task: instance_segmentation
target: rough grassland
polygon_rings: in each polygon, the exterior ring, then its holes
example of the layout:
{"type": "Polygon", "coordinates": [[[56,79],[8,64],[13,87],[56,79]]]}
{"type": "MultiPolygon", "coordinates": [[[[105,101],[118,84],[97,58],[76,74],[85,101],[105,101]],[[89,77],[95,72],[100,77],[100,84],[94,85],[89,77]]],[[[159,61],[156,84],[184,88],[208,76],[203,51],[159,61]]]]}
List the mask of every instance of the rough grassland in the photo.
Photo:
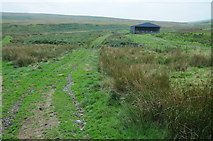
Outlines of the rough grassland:
{"type": "MultiPolygon", "coordinates": [[[[201,138],[210,137],[210,127],[209,120],[202,119],[210,119],[210,104],[212,100],[210,96],[209,86],[210,70],[211,65],[210,58],[210,49],[191,48],[181,45],[178,39],[182,40],[182,34],[173,34],[179,38],[169,43],[161,40],[156,40],[147,36],[135,35],[131,34],[127,31],[122,31],[127,26],[111,25],[81,24],[73,23],[71,24],[37,24],[25,25],[5,24],[6,30],[3,36],[3,73],[4,79],[3,86],[3,139],[10,139],[14,138],[25,139],[92,139],[136,139],[201,138]],[[25,63],[31,59],[33,61],[23,65],[16,65],[15,61],[19,61],[20,64],[25,63]],[[201,97],[201,93],[206,94],[201,97]],[[83,27],[84,32],[80,31],[83,27]]],[[[191,45],[197,45],[196,41],[191,41],[193,35],[199,36],[199,43],[206,47],[210,44],[202,44],[208,41],[202,37],[209,37],[199,34],[183,34],[187,44],[189,41],[191,45]]],[[[171,33],[160,34],[162,39],[169,39],[171,33]]]]}
{"type": "Polygon", "coordinates": [[[43,128],[42,134],[35,134],[38,136],[30,136],[30,138],[60,138],[64,139],[77,138],[123,138],[124,136],[117,131],[119,120],[113,114],[117,112],[118,109],[114,107],[109,108],[107,104],[107,95],[106,95],[98,89],[101,77],[97,70],[97,63],[98,51],[96,50],[79,49],[72,52],[74,53],[61,58],[56,62],[50,61],[45,63],[41,63],[37,66],[25,67],[14,69],[10,66],[8,62],[3,62],[4,72],[3,105],[3,116],[5,120],[8,117],[15,119],[9,121],[13,122],[8,126],[3,135],[3,138],[17,138],[21,133],[22,126],[27,126],[24,124],[28,124],[28,127],[38,124],[35,128],[44,124],[49,124],[48,121],[52,114],[45,111],[47,107],[37,104],[39,103],[44,103],[46,99],[45,95],[54,89],[54,92],[51,97],[52,101],[51,105],[55,108],[52,109],[57,118],[58,126],[55,126],[47,128],[43,128]],[[79,119],[75,115],[76,108],[70,95],[67,94],[62,90],[67,83],[66,77],[73,71],[73,76],[74,86],[72,86],[75,93],[85,111],[85,117],[86,123],[85,131],[81,131],[78,124],[74,122],[79,119]],[[35,110],[39,109],[42,108],[43,117],[48,118],[40,123],[36,121],[32,122],[31,118],[36,116],[35,110]],[[18,113],[10,109],[18,109],[18,113]]]}
{"type": "MultiPolygon", "coordinates": [[[[122,118],[119,113],[121,112],[121,107],[119,105],[111,105],[110,98],[110,93],[106,90],[101,90],[100,88],[102,84],[102,76],[98,71],[98,59],[99,51],[96,49],[77,49],[70,54],[60,58],[58,61],[51,61],[40,63],[36,66],[23,67],[15,69],[11,67],[9,62],[3,62],[4,74],[3,103],[4,107],[3,106],[4,119],[14,118],[8,121],[13,122],[4,130],[3,139],[12,138],[23,137],[23,129],[30,134],[29,138],[50,138],[73,139],[86,138],[100,139],[107,138],[116,139],[123,138],[131,138],[137,136],[134,134],[130,135],[129,130],[125,130],[121,122],[122,118]],[[79,102],[84,112],[84,116],[79,118],[76,114],[76,106],[71,96],[63,91],[64,88],[67,84],[67,78],[72,71],[72,81],[75,83],[71,87],[79,102]],[[81,130],[80,126],[75,120],[84,120],[86,123],[84,130],[81,130]],[[43,118],[39,120],[32,120],[33,117],[43,118]],[[54,90],[54,93],[49,96],[45,95],[54,90]],[[48,107],[40,103],[49,103],[48,107]],[[33,126],[36,130],[32,129],[30,133],[28,128],[32,128],[33,126]],[[52,101],[46,101],[48,97],[52,101]],[[37,131],[37,133],[32,133],[33,131],[37,131]],[[39,113],[43,116],[38,116],[39,113]],[[51,123],[53,120],[55,124],[51,123]]],[[[150,128],[142,135],[138,135],[137,138],[162,138],[162,136],[158,130],[150,128]]]]}

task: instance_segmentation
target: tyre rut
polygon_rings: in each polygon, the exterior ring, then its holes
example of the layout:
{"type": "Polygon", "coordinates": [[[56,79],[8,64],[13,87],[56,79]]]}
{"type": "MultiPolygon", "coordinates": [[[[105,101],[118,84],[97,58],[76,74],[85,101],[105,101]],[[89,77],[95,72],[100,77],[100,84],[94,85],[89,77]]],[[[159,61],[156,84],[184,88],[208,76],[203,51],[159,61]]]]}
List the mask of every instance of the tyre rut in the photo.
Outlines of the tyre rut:
{"type": "MultiPolygon", "coordinates": [[[[90,57],[94,55],[94,51],[84,59],[77,65],[71,67],[72,72],[70,72],[67,78],[67,84],[64,88],[63,91],[70,95],[72,97],[73,101],[73,103],[76,107],[76,111],[73,115],[80,119],[74,121],[74,122],[79,125],[78,126],[81,132],[82,131],[83,131],[85,127],[86,123],[85,119],[83,117],[85,116],[84,111],[84,110],[80,105],[80,104],[75,95],[73,92],[74,90],[71,89],[71,86],[74,85],[74,81],[73,83],[72,78],[73,71],[74,71],[82,64],[86,62],[89,58],[90,57]]],[[[88,138],[88,135],[85,135],[86,138],[88,138]]],[[[75,131],[72,132],[75,133],[75,131]]]]}

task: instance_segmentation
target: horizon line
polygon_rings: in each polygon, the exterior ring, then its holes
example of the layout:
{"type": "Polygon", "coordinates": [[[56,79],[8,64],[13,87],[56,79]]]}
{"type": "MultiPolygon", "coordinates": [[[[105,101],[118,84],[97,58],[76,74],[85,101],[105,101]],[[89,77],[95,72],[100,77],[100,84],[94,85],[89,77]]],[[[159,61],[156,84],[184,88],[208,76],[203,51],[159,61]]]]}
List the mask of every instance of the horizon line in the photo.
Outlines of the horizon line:
{"type": "Polygon", "coordinates": [[[83,15],[72,14],[74,15],[69,14],[65,14],[53,13],[37,12],[17,12],[5,11],[1,11],[0,13],[3,13],[1,14],[6,13],[21,14],[40,14],[53,15],[68,16],[73,16],[90,17],[105,18],[118,19],[123,20],[127,20],[142,21],[152,21],[156,22],[154,21],[159,22],[168,22],[183,23],[190,23],[204,21],[208,21],[210,20],[211,22],[211,19],[205,19],[193,21],[178,21],[166,20],[162,20],[146,19],[135,19],[127,18],[129,19],[125,18],[117,17],[103,16],[91,15],[87,15],[81,14],[83,15]]]}

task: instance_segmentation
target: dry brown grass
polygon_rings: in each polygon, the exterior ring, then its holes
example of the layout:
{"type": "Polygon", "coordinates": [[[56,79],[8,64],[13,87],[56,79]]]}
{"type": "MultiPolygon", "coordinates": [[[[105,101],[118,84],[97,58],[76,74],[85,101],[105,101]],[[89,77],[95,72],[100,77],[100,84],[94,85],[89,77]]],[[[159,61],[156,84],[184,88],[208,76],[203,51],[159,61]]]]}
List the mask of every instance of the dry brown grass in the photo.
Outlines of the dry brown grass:
{"type": "Polygon", "coordinates": [[[109,87],[110,85],[114,91],[112,98],[119,100],[119,98],[125,99],[125,109],[129,112],[126,112],[129,119],[128,123],[140,125],[142,126],[148,122],[154,122],[161,126],[168,127],[172,132],[174,138],[189,139],[211,138],[211,107],[212,99],[210,86],[210,82],[206,84],[201,84],[200,88],[195,86],[186,88],[174,87],[171,88],[169,82],[169,76],[166,70],[173,71],[184,71],[190,66],[204,67],[210,65],[208,56],[197,54],[187,55],[181,52],[171,53],[167,56],[160,56],[156,57],[157,54],[147,52],[137,48],[119,48],[105,47],[101,49],[100,60],[100,71],[108,77],[110,77],[111,83],[107,82],[109,87]],[[159,57],[162,59],[159,63],[159,57]],[[199,61],[195,61],[197,57],[199,61]]]}
{"type": "Polygon", "coordinates": [[[46,61],[51,58],[55,58],[60,56],[65,53],[74,48],[73,46],[63,45],[64,46],[56,45],[58,46],[54,45],[10,45],[12,46],[3,47],[2,52],[2,58],[5,60],[12,61],[12,62],[15,66],[20,67],[26,66],[37,62],[46,61]]]}

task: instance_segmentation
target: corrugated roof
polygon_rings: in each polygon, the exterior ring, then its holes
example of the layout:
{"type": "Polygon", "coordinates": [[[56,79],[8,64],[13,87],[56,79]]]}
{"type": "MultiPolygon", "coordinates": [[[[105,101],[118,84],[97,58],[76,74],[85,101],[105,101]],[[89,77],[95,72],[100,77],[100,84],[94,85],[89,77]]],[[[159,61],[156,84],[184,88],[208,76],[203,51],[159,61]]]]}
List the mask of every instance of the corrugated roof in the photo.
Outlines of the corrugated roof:
{"type": "Polygon", "coordinates": [[[145,23],[143,24],[135,25],[135,27],[160,27],[160,26],[150,23],[145,23]]]}

